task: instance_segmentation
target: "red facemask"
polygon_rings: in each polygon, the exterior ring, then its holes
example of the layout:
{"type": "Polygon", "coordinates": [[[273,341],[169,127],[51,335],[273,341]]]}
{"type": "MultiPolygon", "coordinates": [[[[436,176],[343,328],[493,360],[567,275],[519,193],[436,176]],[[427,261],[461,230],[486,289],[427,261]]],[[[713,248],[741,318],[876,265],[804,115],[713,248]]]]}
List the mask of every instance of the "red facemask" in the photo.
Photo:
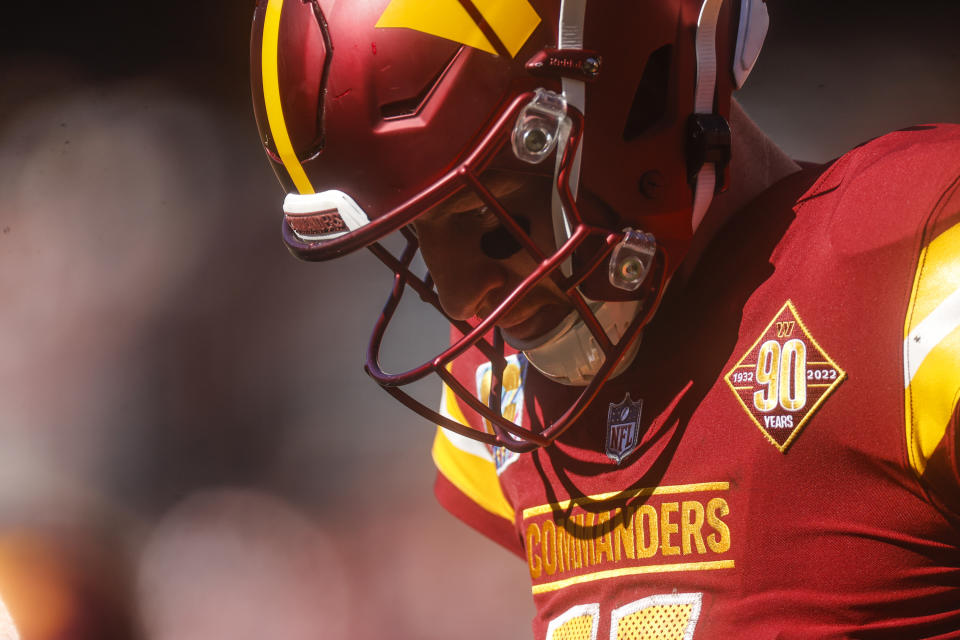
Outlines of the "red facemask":
{"type": "MultiPolygon", "coordinates": [[[[394,290],[376,323],[367,356],[366,371],[393,396],[431,422],[491,445],[520,451],[547,445],[578,420],[609,378],[618,373],[629,359],[672,274],[684,257],[707,202],[724,181],[730,141],[725,124],[733,82],[743,82],[732,61],[741,65],[755,52],[756,32],[739,25],[735,0],[675,0],[655,3],[629,3],[614,11],[597,3],[502,0],[511,17],[484,15],[470,0],[463,0],[445,21],[426,20],[413,3],[259,0],[254,18],[251,58],[254,104],[262,140],[287,195],[282,224],[285,243],[296,256],[307,260],[327,260],[366,247],[395,273],[394,290]],[[404,373],[387,373],[379,365],[379,352],[388,326],[407,287],[443,314],[434,282],[413,273],[410,266],[419,248],[412,225],[435,207],[470,192],[499,221],[500,247],[525,252],[534,266],[483,318],[462,321],[447,316],[461,337],[445,350],[404,373]],[[496,326],[528,293],[548,279],[566,298],[587,359],[596,361],[573,382],[584,387],[566,411],[540,432],[523,429],[501,416],[499,402],[507,346],[496,326]],[[552,186],[549,205],[555,236],[549,249],[536,242],[522,220],[484,183],[488,171],[547,176],[552,186]],[[408,395],[402,387],[434,373],[493,426],[491,434],[449,420],[408,395]],[[494,365],[489,398],[480,399],[453,378],[448,365],[471,349],[478,349],[494,365]],[[407,242],[398,255],[390,254],[380,240],[399,230],[407,242]]],[[[743,2],[757,28],[760,2],[743,2]]]]}

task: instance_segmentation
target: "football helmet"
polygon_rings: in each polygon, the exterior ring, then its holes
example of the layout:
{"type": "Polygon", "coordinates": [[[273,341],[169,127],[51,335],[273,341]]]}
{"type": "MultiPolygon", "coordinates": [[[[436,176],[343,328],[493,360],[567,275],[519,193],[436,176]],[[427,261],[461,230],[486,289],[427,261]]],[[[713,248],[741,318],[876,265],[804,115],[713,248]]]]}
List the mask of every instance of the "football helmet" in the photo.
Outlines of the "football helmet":
{"type": "Polygon", "coordinates": [[[714,193],[725,187],[730,148],[728,118],[732,88],[743,83],[759,52],[768,22],[763,0],[639,0],[627,3],[567,0],[257,0],[251,47],[253,103],[263,145],[285,192],[281,233],[290,251],[304,260],[327,260],[367,247],[395,273],[393,290],[372,334],[365,370],[393,396],[431,422],[486,443],[520,451],[549,444],[581,416],[605,382],[627,367],[672,275],[681,263],[714,193]],[[536,266],[488,315],[464,322],[448,316],[456,335],[450,347],[407,372],[389,373],[381,369],[379,354],[385,333],[406,288],[443,313],[432,276],[419,277],[410,269],[419,247],[413,224],[429,210],[465,193],[473,194],[497,218],[499,241],[482,250],[495,260],[526,252],[536,266]],[[583,388],[564,414],[537,433],[500,416],[501,379],[509,346],[522,351],[536,368],[558,382],[583,388]],[[572,312],[545,335],[507,345],[496,325],[528,292],[548,278],[564,294],[572,312]],[[485,178],[494,171],[547,179],[554,245],[546,249],[532,238],[522,212],[511,211],[485,178]],[[483,416],[493,432],[481,432],[445,417],[413,398],[402,387],[434,373],[463,401],[483,416]],[[449,364],[470,349],[479,349],[494,366],[489,396],[482,400],[452,377],[449,364]],[[397,256],[386,249],[381,239],[398,231],[407,243],[397,256]]]}

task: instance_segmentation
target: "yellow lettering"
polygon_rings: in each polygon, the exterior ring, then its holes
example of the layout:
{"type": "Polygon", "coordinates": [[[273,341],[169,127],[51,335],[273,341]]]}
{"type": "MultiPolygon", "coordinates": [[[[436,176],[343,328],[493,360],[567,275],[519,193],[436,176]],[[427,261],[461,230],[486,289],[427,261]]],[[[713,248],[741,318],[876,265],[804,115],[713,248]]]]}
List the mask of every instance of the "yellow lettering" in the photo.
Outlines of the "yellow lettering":
{"type": "Polygon", "coordinates": [[[599,534],[596,540],[596,554],[598,562],[603,562],[603,556],[606,556],[606,560],[610,562],[614,560],[613,544],[610,523],[610,512],[603,512],[598,515],[598,526],[599,534]]]}
{"type": "Polygon", "coordinates": [[[540,556],[534,553],[534,548],[540,544],[541,538],[541,533],[539,528],[536,523],[532,523],[527,527],[526,540],[526,546],[529,566],[531,577],[534,579],[540,578],[542,572],[540,556]]]}
{"type": "Polygon", "coordinates": [[[698,553],[702,554],[706,553],[706,549],[701,531],[704,523],[704,507],[699,501],[683,501],[681,508],[681,537],[682,551],[684,555],[689,555],[692,551],[691,539],[695,545],[698,553]]]}
{"type": "Polygon", "coordinates": [[[583,530],[583,514],[571,518],[568,522],[571,522],[570,526],[568,538],[570,545],[570,554],[573,559],[573,565],[576,570],[584,566],[583,562],[582,549],[580,542],[580,538],[583,530]]]}
{"type": "Polygon", "coordinates": [[[778,405],[779,381],[781,349],[779,343],[774,340],[768,340],[762,344],[758,354],[756,369],[756,379],[758,383],[767,385],[767,389],[754,392],[753,397],[755,408],[763,412],[770,412],[778,405]]]}
{"type": "Polygon", "coordinates": [[[594,528],[593,526],[595,517],[593,513],[587,513],[585,516],[584,528],[582,530],[582,537],[580,541],[583,550],[584,566],[588,567],[596,562],[594,546],[594,528]]]}
{"type": "Polygon", "coordinates": [[[527,525],[524,539],[530,576],[533,580],[607,563],[617,563],[623,560],[641,560],[661,555],[665,557],[673,556],[728,552],[731,547],[731,530],[726,518],[730,513],[730,506],[724,497],[715,497],[706,502],[695,500],[664,502],[658,505],[642,504],[636,507],[620,507],[597,513],[582,512],[567,519],[548,519],[527,525]]]}
{"type": "Polygon", "coordinates": [[[706,540],[707,544],[712,551],[716,553],[723,553],[729,550],[731,542],[730,529],[720,518],[730,514],[729,506],[724,498],[718,497],[710,500],[707,505],[706,512],[706,521],[716,532],[708,535],[706,540]]]}
{"type": "Polygon", "coordinates": [[[679,512],[679,503],[675,502],[664,502],[660,507],[661,552],[665,556],[679,555],[681,551],[679,547],[671,544],[670,539],[671,535],[679,532],[679,525],[669,519],[671,515],[679,512]]]}
{"type": "Polygon", "coordinates": [[[571,569],[570,562],[568,555],[568,549],[567,534],[565,528],[565,521],[561,519],[556,522],[556,540],[555,544],[557,551],[557,562],[559,571],[566,571],[571,569]]]}
{"type": "Polygon", "coordinates": [[[635,559],[634,534],[634,514],[632,510],[624,509],[618,509],[614,518],[615,525],[614,530],[614,542],[615,560],[620,562],[621,556],[621,545],[623,554],[630,559],[635,559]],[[629,512],[629,520],[627,515],[629,512]]]}
{"type": "Polygon", "coordinates": [[[558,566],[557,541],[556,528],[552,520],[546,520],[543,524],[543,528],[542,532],[543,538],[542,544],[543,564],[548,576],[556,573],[558,566]]]}
{"type": "Polygon", "coordinates": [[[801,409],[806,405],[807,398],[806,387],[806,346],[804,342],[798,339],[791,339],[784,344],[781,357],[779,394],[780,404],[785,410],[794,411],[801,409]]]}
{"type": "Polygon", "coordinates": [[[648,504],[641,505],[634,518],[636,535],[636,555],[638,559],[642,559],[651,557],[655,554],[659,544],[658,516],[656,510],[648,504]],[[648,523],[645,528],[644,522],[648,523]]]}

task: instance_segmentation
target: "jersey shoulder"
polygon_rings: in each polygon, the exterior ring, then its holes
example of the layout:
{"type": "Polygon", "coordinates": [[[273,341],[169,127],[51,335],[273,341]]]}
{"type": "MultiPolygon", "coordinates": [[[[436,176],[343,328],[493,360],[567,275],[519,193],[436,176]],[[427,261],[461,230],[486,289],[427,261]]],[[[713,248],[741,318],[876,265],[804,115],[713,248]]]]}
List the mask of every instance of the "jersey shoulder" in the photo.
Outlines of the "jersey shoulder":
{"type": "Polygon", "coordinates": [[[916,126],[893,132],[864,143],[834,161],[796,204],[797,216],[815,214],[834,250],[844,255],[868,252],[911,240],[926,231],[935,236],[956,222],[960,208],[957,186],[960,179],[960,124],[936,124],[916,126]]]}
{"type": "MultiPolygon", "coordinates": [[[[514,526],[515,513],[500,482],[500,475],[511,454],[499,447],[493,447],[438,426],[432,449],[432,456],[436,469],[435,495],[444,508],[470,526],[518,555],[523,555],[514,526]]],[[[448,419],[481,432],[487,431],[484,419],[456,394],[449,384],[458,385],[463,392],[473,394],[479,398],[486,397],[491,383],[491,365],[473,349],[448,367],[453,380],[443,386],[439,413],[448,419]]],[[[522,384],[524,376],[517,356],[510,356],[504,378],[504,409],[511,407],[513,402],[522,403],[522,384]]],[[[454,332],[452,340],[458,340],[460,335],[454,332]]]]}
{"type": "MultiPolygon", "coordinates": [[[[900,361],[904,396],[905,441],[908,464],[923,483],[960,513],[960,437],[957,432],[960,395],[960,125],[925,125],[898,131],[865,143],[835,161],[795,206],[798,224],[791,230],[793,243],[829,256],[827,272],[862,273],[863,277],[883,285],[870,289],[874,307],[902,327],[901,343],[883,355],[885,362],[900,361]]],[[[844,290],[844,295],[856,296],[858,292],[844,290]]]]}

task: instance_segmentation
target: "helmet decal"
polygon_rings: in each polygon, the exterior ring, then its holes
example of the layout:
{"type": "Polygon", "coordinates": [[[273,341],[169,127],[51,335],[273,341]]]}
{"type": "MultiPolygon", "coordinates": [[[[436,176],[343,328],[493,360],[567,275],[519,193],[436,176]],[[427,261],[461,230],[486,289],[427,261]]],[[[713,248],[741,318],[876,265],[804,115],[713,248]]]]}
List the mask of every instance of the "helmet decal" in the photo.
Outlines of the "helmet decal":
{"type": "Polygon", "coordinates": [[[527,0],[473,0],[473,3],[483,17],[494,30],[513,58],[521,49],[540,22],[540,17],[527,0]]]}
{"type": "Polygon", "coordinates": [[[300,194],[313,194],[315,191],[298,158],[291,141],[282,109],[278,68],[278,55],[280,20],[284,0],[268,0],[264,22],[262,48],[262,74],[263,92],[269,126],[280,158],[300,194]]]}
{"type": "Polygon", "coordinates": [[[427,3],[420,0],[392,0],[376,23],[376,28],[408,28],[453,41],[497,55],[504,51],[512,57],[522,48],[540,21],[540,17],[527,0],[443,0],[427,3]],[[474,18],[479,18],[486,23],[487,30],[474,18]],[[472,6],[474,13],[468,12],[467,6],[472,6]]]}

